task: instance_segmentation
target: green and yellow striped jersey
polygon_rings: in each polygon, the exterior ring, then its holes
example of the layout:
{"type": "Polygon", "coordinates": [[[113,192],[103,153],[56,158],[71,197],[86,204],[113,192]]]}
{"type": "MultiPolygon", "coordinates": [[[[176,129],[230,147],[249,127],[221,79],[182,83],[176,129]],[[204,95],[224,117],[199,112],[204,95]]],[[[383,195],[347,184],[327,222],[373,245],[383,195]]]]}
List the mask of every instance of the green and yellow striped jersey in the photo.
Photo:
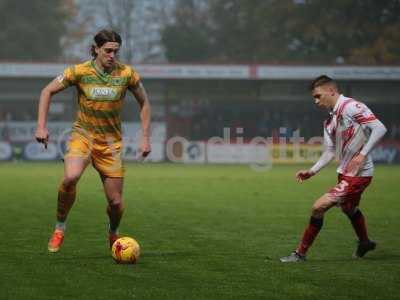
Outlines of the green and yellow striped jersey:
{"type": "Polygon", "coordinates": [[[73,131],[83,132],[91,136],[98,142],[105,142],[110,140],[117,141],[122,140],[121,125],[121,110],[125,94],[128,87],[136,87],[139,83],[140,78],[138,73],[132,67],[120,63],[116,63],[111,73],[105,73],[98,69],[93,60],[67,68],[58,78],[59,82],[65,87],[73,86],[77,87],[79,108],[77,115],[77,119],[73,126],[73,131]]]}

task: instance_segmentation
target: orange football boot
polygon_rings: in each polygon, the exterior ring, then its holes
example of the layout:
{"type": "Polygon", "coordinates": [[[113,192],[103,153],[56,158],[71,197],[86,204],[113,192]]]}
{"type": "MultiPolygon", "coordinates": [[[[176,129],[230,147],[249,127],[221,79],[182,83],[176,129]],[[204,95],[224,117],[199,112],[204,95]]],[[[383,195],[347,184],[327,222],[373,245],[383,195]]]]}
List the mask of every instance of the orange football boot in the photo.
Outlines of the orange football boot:
{"type": "Polygon", "coordinates": [[[60,230],[61,229],[56,229],[53,234],[49,241],[48,246],[48,251],[53,253],[59,251],[60,248],[63,242],[64,236],[64,231],[60,230]]]}

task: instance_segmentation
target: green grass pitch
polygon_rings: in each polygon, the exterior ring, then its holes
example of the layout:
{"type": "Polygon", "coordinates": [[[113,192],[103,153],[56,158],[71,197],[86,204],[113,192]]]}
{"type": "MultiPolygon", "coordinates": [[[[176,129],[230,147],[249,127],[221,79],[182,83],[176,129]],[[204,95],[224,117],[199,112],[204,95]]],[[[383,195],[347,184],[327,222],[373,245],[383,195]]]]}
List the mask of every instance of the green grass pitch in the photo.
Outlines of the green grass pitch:
{"type": "Polygon", "coordinates": [[[283,264],[278,261],[279,257],[290,253],[297,244],[309,217],[310,208],[314,200],[334,184],[336,179],[334,167],[329,167],[316,177],[303,184],[294,182],[294,172],[302,166],[274,166],[269,172],[254,172],[247,166],[212,166],[157,164],[128,164],[124,192],[126,211],[120,228],[121,234],[135,237],[141,245],[142,255],[136,265],[116,265],[112,259],[107,246],[105,201],[99,177],[90,166],[79,183],[77,201],[70,214],[64,245],[58,254],[47,253],[47,241],[54,225],[57,187],[63,174],[62,163],[1,163],[0,168],[0,242],[0,299],[265,299],[398,299],[400,282],[400,167],[377,166],[373,183],[367,190],[360,205],[367,218],[370,236],[378,242],[378,248],[361,260],[352,260],[351,255],[355,247],[355,236],[347,218],[335,207],[326,215],[324,227],[309,253],[307,262],[299,264],[283,264]]]}

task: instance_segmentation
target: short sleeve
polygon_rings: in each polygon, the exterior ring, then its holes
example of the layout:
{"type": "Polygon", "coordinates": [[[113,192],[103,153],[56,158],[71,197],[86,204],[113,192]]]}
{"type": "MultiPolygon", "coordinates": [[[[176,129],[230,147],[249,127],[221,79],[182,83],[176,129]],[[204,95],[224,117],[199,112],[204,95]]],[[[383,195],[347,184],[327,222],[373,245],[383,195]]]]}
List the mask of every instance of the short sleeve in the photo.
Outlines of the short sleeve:
{"type": "Polygon", "coordinates": [[[75,85],[77,81],[75,72],[75,68],[76,67],[72,66],[64,70],[63,74],[57,76],[57,80],[66,88],[70,86],[75,85]]]}
{"type": "Polygon", "coordinates": [[[355,122],[359,123],[360,124],[365,124],[376,120],[376,118],[372,111],[363,103],[356,101],[351,101],[346,108],[345,114],[349,117],[355,122]]]}
{"type": "Polygon", "coordinates": [[[131,68],[131,73],[128,85],[129,87],[136,88],[138,85],[140,81],[140,77],[138,73],[135,69],[131,68]]]}

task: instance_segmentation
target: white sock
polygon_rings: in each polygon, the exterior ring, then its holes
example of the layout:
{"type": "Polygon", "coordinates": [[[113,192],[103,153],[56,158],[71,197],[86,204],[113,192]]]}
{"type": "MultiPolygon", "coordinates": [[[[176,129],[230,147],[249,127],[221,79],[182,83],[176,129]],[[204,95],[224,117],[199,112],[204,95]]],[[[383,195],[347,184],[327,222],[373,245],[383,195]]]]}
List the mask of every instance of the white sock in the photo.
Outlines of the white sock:
{"type": "Polygon", "coordinates": [[[55,228],[59,230],[65,231],[66,227],[66,223],[65,222],[61,222],[57,221],[56,224],[55,228]]]}

